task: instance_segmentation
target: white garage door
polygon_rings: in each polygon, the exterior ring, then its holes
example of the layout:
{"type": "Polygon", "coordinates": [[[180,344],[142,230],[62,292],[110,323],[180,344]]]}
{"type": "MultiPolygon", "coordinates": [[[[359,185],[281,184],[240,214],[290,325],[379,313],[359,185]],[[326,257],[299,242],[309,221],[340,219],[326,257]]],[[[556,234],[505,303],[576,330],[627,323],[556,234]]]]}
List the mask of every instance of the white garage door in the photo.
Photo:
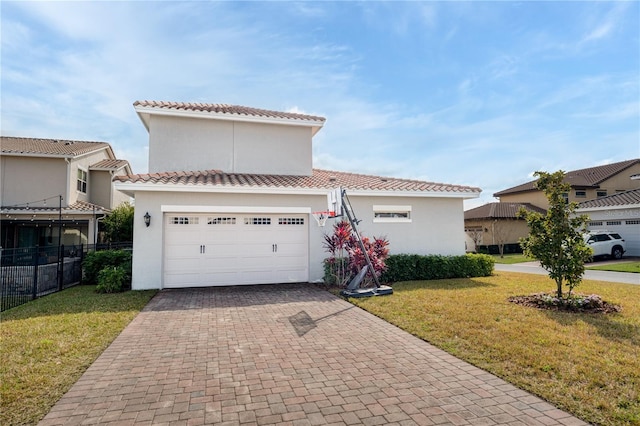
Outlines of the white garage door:
{"type": "Polygon", "coordinates": [[[625,241],[626,249],[625,256],[640,256],[640,219],[623,219],[607,220],[594,220],[589,223],[589,230],[605,230],[618,233],[625,241]]]}
{"type": "Polygon", "coordinates": [[[164,218],[165,234],[164,279],[164,287],[169,288],[215,286],[247,284],[263,284],[308,281],[308,215],[298,214],[175,214],[167,213],[164,218]]]}

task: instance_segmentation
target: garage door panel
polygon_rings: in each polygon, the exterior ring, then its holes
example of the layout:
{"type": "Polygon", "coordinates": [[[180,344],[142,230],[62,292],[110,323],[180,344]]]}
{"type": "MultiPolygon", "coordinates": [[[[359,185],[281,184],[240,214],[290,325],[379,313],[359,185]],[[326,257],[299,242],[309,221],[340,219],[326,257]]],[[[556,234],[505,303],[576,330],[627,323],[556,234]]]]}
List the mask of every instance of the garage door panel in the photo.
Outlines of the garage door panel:
{"type": "Polygon", "coordinates": [[[174,258],[169,258],[164,262],[166,262],[165,269],[173,273],[177,273],[185,271],[197,271],[200,267],[200,259],[193,257],[178,257],[174,258]]]}
{"type": "Polygon", "coordinates": [[[201,283],[200,274],[198,273],[180,273],[178,274],[170,273],[165,275],[165,287],[176,288],[197,287],[201,283]]]}
{"type": "Polygon", "coordinates": [[[165,234],[164,287],[187,287],[288,282],[300,282],[308,280],[308,215],[248,214],[225,214],[224,215],[194,214],[167,215],[165,222],[165,234]]]}

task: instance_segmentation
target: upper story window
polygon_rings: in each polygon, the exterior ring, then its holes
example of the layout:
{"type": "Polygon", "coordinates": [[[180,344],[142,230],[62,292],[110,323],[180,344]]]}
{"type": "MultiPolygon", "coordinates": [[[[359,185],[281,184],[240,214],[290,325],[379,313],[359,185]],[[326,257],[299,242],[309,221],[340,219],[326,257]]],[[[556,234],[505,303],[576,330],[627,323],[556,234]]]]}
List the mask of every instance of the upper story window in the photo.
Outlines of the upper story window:
{"type": "Polygon", "coordinates": [[[599,199],[599,197],[603,197],[607,196],[607,190],[598,190],[596,191],[596,195],[599,199]]]}
{"type": "Polygon", "coordinates": [[[576,193],[576,198],[586,198],[587,195],[586,191],[582,190],[576,190],[575,195],[576,193]]]}
{"type": "Polygon", "coordinates": [[[84,193],[88,192],[87,191],[87,181],[88,175],[87,171],[82,169],[78,168],[77,175],[77,191],[84,193]]]}
{"type": "Polygon", "coordinates": [[[411,222],[411,206],[404,206],[382,205],[374,205],[373,208],[374,217],[373,218],[373,222],[411,222]]]}

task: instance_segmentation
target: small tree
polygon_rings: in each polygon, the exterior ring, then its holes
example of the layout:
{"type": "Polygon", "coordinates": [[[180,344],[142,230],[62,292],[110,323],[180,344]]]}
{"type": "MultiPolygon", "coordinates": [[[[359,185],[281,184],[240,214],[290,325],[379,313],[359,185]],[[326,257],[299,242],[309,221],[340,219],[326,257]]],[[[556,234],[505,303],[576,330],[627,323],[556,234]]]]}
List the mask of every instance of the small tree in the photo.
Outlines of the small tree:
{"type": "Polygon", "coordinates": [[[542,267],[549,271],[549,275],[557,284],[557,297],[562,298],[562,287],[565,281],[569,288],[569,297],[571,292],[581,281],[584,270],[584,264],[592,255],[592,251],[583,238],[589,218],[585,215],[576,216],[574,213],[577,207],[577,203],[568,203],[563,196],[571,189],[570,185],[564,183],[564,172],[560,170],[552,174],[545,172],[539,171],[534,174],[538,179],[535,186],[547,196],[549,207],[546,216],[521,208],[517,215],[526,220],[530,233],[527,237],[521,238],[520,242],[525,255],[539,260],[542,267]]]}
{"type": "Polygon", "coordinates": [[[473,242],[474,246],[473,251],[477,253],[478,247],[483,241],[483,226],[472,226],[474,227],[469,227],[466,231],[469,236],[473,242]]]}
{"type": "Polygon", "coordinates": [[[134,207],[129,203],[125,202],[116,207],[103,221],[105,232],[105,237],[107,242],[127,242],[133,240],[134,207]]]}

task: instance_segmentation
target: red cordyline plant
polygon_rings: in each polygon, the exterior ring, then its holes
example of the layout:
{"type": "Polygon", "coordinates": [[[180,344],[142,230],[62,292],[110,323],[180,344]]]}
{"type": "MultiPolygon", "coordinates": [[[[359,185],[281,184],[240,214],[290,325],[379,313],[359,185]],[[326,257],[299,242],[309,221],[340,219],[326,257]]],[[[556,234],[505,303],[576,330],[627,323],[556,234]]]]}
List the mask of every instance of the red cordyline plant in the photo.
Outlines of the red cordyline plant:
{"type": "MultiPolygon", "coordinates": [[[[367,263],[361,248],[353,234],[349,221],[343,220],[334,224],[332,234],[325,234],[323,247],[331,255],[325,261],[329,268],[329,272],[335,279],[335,284],[341,287],[345,287],[349,282],[367,263]]],[[[375,273],[379,277],[386,268],[386,262],[389,252],[388,247],[389,243],[387,239],[383,237],[374,237],[373,242],[368,237],[361,237],[363,244],[372,264],[375,273]]],[[[369,274],[365,279],[365,286],[371,285],[373,280],[369,274]]]]}

